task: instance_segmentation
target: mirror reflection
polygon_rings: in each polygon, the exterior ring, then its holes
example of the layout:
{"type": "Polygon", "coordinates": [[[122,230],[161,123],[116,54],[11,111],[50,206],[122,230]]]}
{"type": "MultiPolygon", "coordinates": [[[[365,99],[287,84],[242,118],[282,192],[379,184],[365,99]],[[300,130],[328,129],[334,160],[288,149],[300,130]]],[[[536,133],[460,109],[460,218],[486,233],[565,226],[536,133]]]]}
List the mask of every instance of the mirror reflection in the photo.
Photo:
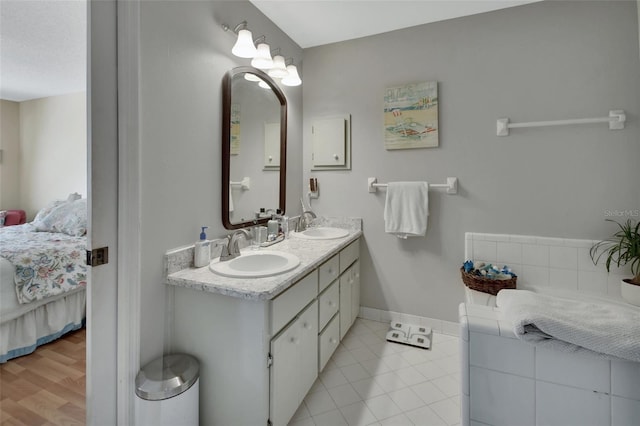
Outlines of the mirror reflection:
{"type": "Polygon", "coordinates": [[[286,99],[280,89],[266,73],[251,67],[238,67],[228,72],[223,83],[222,188],[222,212],[223,224],[228,230],[259,223],[264,223],[277,208],[284,212],[286,172],[286,99]]]}

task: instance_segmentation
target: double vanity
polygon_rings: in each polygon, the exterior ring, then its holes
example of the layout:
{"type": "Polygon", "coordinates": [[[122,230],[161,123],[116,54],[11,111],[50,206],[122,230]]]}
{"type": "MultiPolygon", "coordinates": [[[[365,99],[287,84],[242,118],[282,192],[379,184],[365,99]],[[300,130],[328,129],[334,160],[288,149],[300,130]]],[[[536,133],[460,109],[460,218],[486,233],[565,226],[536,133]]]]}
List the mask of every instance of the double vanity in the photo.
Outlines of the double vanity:
{"type": "Polygon", "coordinates": [[[174,307],[171,351],[193,354],[200,362],[200,423],[210,425],[286,425],[291,418],[359,313],[360,289],[359,240],[362,234],[361,219],[333,221],[330,226],[309,229],[304,235],[293,235],[276,245],[255,250],[250,247],[242,250],[240,256],[226,262],[213,261],[210,267],[192,268],[193,246],[168,252],[166,256],[167,282],[173,291],[174,307]],[[218,263],[227,263],[221,269],[215,270],[218,263]]]}
{"type": "MultiPolygon", "coordinates": [[[[231,232],[230,238],[212,242],[213,262],[207,267],[193,268],[194,246],[171,250],[165,255],[165,274],[171,315],[168,352],[193,354],[200,362],[200,425],[286,425],[289,421],[359,313],[360,299],[360,268],[359,257],[362,220],[315,218],[312,227],[267,247],[250,246],[238,251],[236,245],[248,227],[265,225],[286,209],[287,100],[279,86],[263,71],[250,67],[237,67],[227,73],[223,80],[221,216],[223,227],[231,232]],[[266,90],[256,84],[260,79],[272,90],[266,90]],[[242,139],[239,132],[240,116],[242,123],[242,139]],[[227,248],[221,256],[220,244],[227,248]]],[[[312,212],[304,211],[302,219],[312,212]]]]}

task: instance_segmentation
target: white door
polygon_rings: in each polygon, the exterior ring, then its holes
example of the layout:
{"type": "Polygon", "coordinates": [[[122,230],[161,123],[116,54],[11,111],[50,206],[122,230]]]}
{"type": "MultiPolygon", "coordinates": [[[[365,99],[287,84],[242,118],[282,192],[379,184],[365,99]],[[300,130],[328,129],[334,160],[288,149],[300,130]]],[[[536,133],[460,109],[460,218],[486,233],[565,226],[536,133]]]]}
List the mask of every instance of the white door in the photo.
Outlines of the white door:
{"type": "Polygon", "coordinates": [[[88,193],[89,205],[88,250],[108,246],[108,264],[90,268],[87,311],[86,423],[90,426],[134,424],[133,401],[134,380],[139,367],[139,293],[140,289],[139,244],[139,215],[138,98],[139,0],[89,0],[88,5],[88,139],[88,193]]]}
{"type": "Polygon", "coordinates": [[[88,198],[89,202],[88,239],[88,250],[103,247],[109,247],[109,259],[108,264],[91,268],[87,295],[88,299],[87,312],[86,421],[88,425],[117,425],[117,379],[117,312],[116,308],[117,290],[117,253],[118,157],[116,41],[116,2],[111,0],[91,0],[88,4],[88,44],[89,48],[87,105],[88,155],[88,198]]]}

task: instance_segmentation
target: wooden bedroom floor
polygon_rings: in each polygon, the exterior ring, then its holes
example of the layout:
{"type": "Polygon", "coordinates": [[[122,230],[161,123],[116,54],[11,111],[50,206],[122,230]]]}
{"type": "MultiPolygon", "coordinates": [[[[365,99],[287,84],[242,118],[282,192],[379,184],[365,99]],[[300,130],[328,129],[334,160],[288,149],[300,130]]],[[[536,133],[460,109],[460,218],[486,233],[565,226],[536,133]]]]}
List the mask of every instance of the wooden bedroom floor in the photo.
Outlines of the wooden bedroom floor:
{"type": "Polygon", "coordinates": [[[41,346],[32,354],[14,359],[0,365],[0,422],[1,426],[80,425],[85,425],[85,370],[86,330],[82,328],[46,345],[41,346]]]}

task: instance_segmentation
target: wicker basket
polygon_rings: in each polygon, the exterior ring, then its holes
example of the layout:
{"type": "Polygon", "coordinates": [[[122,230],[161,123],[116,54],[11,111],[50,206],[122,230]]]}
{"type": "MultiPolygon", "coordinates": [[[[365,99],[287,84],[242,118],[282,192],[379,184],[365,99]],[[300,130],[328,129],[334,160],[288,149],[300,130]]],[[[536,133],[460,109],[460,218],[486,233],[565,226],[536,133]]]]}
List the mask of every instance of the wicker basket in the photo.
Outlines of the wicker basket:
{"type": "Polygon", "coordinates": [[[462,282],[469,288],[478,291],[490,294],[495,296],[501,289],[515,289],[516,285],[517,277],[515,276],[507,280],[490,279],[485,277],[465,272],[463,268],[461,268],[462,282]]]}

